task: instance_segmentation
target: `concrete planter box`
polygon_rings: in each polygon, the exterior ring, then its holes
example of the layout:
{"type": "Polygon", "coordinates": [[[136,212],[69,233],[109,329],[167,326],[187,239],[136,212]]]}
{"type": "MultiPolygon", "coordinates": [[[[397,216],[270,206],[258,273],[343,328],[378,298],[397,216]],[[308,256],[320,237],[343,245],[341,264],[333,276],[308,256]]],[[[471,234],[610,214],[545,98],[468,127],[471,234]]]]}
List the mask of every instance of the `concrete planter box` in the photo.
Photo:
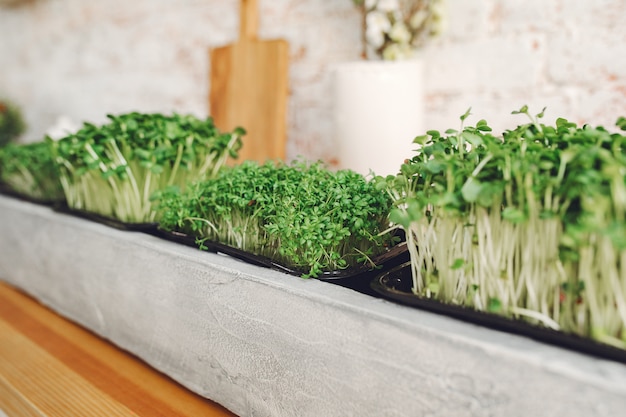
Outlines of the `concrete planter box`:
{"type": "Polygon", "coordinates": [[[614,416],[626,409],[626,366],[550,346],[519,336],[499,332],[373,298],[342,287],[315,280],[306,280],[258,267],[225,256],[207,253],[141,233],[127,232],[55,212],[51,209],[0,196],[0,278],[27,292],[55,310],[136,355],[194,391],[221,404],[241,416],[528,416],[614,416]]]}

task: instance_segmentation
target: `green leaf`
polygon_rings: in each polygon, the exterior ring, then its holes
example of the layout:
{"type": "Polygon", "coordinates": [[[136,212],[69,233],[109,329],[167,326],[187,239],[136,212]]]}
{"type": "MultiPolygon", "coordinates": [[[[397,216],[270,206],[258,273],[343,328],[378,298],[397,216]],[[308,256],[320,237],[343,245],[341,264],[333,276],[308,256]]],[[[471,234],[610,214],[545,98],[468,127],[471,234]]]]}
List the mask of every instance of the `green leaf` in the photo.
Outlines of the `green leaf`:
{"type": "Polygon", "coordinates": [[[517,111],[513,111],[512,114],[527,114],[528,112],[528,107],[529,106],[525,105],[518,110],[517,111]]]}
{"type": "Polygon", "coordinates": [[[506,207],[502,212],[502,218],[513,223],[520,223],[526,220],[526,216],[523,211],[520,210],[516,208],[510,207],[506,207]]]}
{"type": "Polygon", "coordinates": [[[435,159],[432,159],[427,161],[424,165],[424,169],[429,172],[433,174],[437,174],[442,172],[445,171],[447,165],[443,162],[439,161],[435,159]]]}
{"type": "Polygon", "coordinates": [[[494,313],[498,313],[502,311],[502,302],[497,298],[493,297],[488,299],[487,311],[494,313]]]}
{"type": "Polygon", "coordinates": [[[407,229],[410,227],[411,219],[406,211],[398,209],[394,209],[390,212],[389,219],[392,223],[397,224],[401,226],[405,229],[407,229]]]}
{"type": "Polygon", "coordinates": [[[450,267],[453,270],[457,270],[461,268],[465,265],[465,260],[461,258],[456,258],[450,267]]]}
{"type": "Polygon", "coordinates": [[[543,118],[546,110],[547,108],[548,107],[544,107],[541,112],[536,115],[537,118],[543,118]]]}
{"type": "Polygon", "coordinates": [[[413,143],[414,143],[421,145],[425,145],[428,141],[431,138],[427,135],[420,135],[422,136],[417,136],[413,139],[413,143]]]}
{"type": "Polygon", "coordinates": [[[502,195],[503,187],[501,183],[497,182],[490,182],[488,183],[483,183],[482,189],[479,193],[477,204],[484,207],[491,207],[495,202],[497,197],[502,195]]]}
{"type": "Polygon", "coordinates": [[[436,281],[430,281],[427,286],[430,292],[434,295],[438,294],[440,287],[439,283],[436,281]]]}
{"type": "Polygon", "coordinates": [[[489,126],[488,125],[486,120],[485,119],[481,119],[476,125],[476,129],[480,131],[487,132],[491,132],[492,130],[493,129],[489,126]]]}
{"type": "Polygon", "coordinates": [[[441,135],[439,131],[435,130],[428,130],[426,133],[434,139],[437,139],[441,137],[441,135]]]}
{"type": "Polygon", "coordinates": [[[461,134],[463,138],[463,139],[468,142],[474,146],[478,146],[483,144],[483,141],[481,136],[471,132],[465,131],[461,134]]]}
{"type": "Polygon", "coordinates": [[[577,127],[576,123],[570,122],[566,119],[562,118],[558,117],[560,118],[557,118],[555,123],[558,129],[559,128],[563,128],[567,129],[571,128],[575,128],[577,127]]]}
{"type": "Polygon", "coordinates": [[[477,201],[480,194],[483,189],[483,184],[479,181],[472,177],[470,177],[465,183],[461,189],[461,193],[465,201],[472,203],[477,201]]]}
{"type": "Polygon", "coordinates": [[[471,114],[471,108],[472,107],[468,108],[466,112],[461,116],[460,115],[460,119],[462,122],[466,120],[471,114]]]}

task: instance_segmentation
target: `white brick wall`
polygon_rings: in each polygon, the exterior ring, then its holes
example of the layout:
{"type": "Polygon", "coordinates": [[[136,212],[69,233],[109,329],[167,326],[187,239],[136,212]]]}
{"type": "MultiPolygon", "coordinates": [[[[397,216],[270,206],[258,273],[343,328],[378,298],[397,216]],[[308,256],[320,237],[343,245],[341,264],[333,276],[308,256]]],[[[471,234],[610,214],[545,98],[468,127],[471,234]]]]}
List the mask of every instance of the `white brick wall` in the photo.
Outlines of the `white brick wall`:
{"type": "MultiPolygon", "coordinates": [[[[227,44],[237,38],[237,0],[90,0],[36,0],[17,8],[0,8],[0,94],[12,97],[24,107],[30,129],[24,140],[37,140],[59,115],[68,115],[76,120],[103,121],[105,114],[134,110],[207,114],[208,74],[208,47],[227,44]]],[[[475,119],[486,118],[498,131],[526,120],[509,113],[527,103],[537,112],[547,105],[546,122],[562,116],[577,122],[611,127],[618,116],[626,114],[626,0],[449,0],[449,30],[443,38],[430,44],[422,54],[429,64],[426,74],[426,109],[424,129],[458,127],[458,116],[471,106],[475,119]]],[[[330,73],[333,64],[359,58],[360,16],[349,0],[259,0],[261,12],[260,37],[265,38],[285,37],[291,44],[291,91],[288,120],[288,157],[300,155],[335,162],[336,156],[331,124],[330,73]]]]}
{"type": "Polygon", "coordinates": [[[448,0],[451,26],[446,38],[430,46],[426,54],[432,62],[443,65],[431,66],[427,78],[427,120],[432,127],[443,128],[450,125],[450,118],[471,106],[476,118],[486,118],[498,131],[526,120],[506,114],[526,103],[537,112],[547,105],[545,121],[553,122],[556,117],[565,117],[578,123],[600,124],[612,128],[618,116],[626,114],[626,27],[623,23],[626,18],[626,0],[448,0]]]}

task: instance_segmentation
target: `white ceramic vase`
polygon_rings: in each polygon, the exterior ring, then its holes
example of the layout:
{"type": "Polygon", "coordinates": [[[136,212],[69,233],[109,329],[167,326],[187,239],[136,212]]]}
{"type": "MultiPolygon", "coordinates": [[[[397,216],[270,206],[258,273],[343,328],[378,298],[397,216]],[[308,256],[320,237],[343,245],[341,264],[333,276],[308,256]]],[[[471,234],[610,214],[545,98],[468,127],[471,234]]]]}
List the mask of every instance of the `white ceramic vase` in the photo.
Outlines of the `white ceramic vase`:
{"type": "Polygon", "coordinates": [[[337,146],[340,168],[348,168],[367,176],[372,171],[378,175],[396,174],[404,160],[412,156],[415,146],[412,142],[414,137],[422,134],[423,124],[423,65],[421,60],[407,60],[403,61],[362,61],[339,64],[333,71],[333,91],[335,142],[337,146]]]}

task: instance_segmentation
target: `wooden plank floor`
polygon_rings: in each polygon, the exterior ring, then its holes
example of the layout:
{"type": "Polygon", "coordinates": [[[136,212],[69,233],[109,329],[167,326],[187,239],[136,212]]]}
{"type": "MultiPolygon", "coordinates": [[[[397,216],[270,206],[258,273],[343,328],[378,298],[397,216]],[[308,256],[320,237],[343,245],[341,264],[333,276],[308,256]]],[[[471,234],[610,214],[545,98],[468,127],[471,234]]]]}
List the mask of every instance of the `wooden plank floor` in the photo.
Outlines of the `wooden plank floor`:
{"type": "Polygon", "coordinates": [[[123,351],[81,327],[61,317],[26,295],[0,281],[0,417],[3,411],[8,417],[135,416],[165,417],[180,416],[235,417],[232,413],[220,406],[191,392],[135,357],[123,351]]]}

